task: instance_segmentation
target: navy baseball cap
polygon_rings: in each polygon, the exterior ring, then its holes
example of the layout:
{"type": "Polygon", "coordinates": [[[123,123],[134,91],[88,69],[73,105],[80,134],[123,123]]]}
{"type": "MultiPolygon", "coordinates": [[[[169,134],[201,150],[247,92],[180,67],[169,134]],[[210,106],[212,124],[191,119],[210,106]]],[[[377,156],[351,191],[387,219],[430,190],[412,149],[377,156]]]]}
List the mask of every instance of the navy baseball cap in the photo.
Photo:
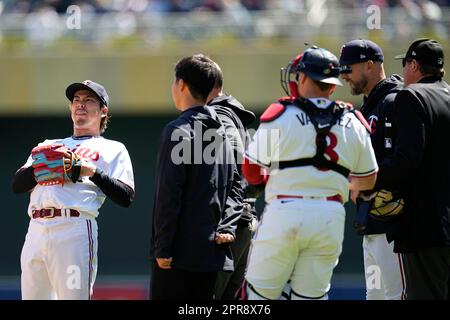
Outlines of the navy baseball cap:
{"type": "Polygon", "coordinates": [[[420,62],[421,64],[443,68],[444,64],[444,56],[443,49],[441,44],[435,40],[430,39],[426,38],[422,38],[416,40],[411,44],[406,53],[401,55],[395,56],[395,59],[414,59],[420,62]]]}
{"type": "Polygon", "coordinates": [[[302,72],[312,79],[320,82],[338,85],[343,86],[339,78],[340,71],[339,64],[337,57],[326,49],[320,48],[316,46],[311,46],[313,47],[307,49],[302,55],[297,67],[297,72],[302,72]]]}
{"type": "Polygon", "coordinates": [[[383,53],[381,49],[377,44],[372,41],[364,39],[359,39],[355,40],[352,40],[344,44],[341,49],[339,62],[341,67],[341,73],[349,73],[351,69],[348,66],[352,64],[368,61],[369,60],[383,62],[384,58],[383,53]]]}
{"type": "Polygon", "coordinates": [[[86,80],[81,83],[74,83],[70,85],[66,88],[66,97],[71,101],[73,101],[74,96],[77,91],[82,90],[87,90],[95,94],[99,100],[100,100],[103,105],[108,106],[109,104],[109,97],[104,87],[98,83],[94,82],[90,80],[86,80]]]}

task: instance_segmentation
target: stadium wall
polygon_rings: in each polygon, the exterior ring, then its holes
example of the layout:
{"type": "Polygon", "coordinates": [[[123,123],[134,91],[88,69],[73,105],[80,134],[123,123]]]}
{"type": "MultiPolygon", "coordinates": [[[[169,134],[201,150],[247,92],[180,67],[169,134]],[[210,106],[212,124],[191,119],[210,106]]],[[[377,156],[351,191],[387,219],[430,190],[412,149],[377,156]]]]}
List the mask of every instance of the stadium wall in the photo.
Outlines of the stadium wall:
{"type": "MultiPolygon", "coordinates": [[[[235,96],[251,109],[260,111],[277,97],[284,95],[279,83],[279,70],[305,48],[300,44],[289,46],[284,45],[277,48],[262,48],[256,47],[242,48],[220,52],[211,49],[203,51],[197,48],[183,49],[183,54],[171,52],[155,54],[135,53],[117,54],[113,52],[91,52],[87,50],[75,53],[15,56],[0,55],[0,86],[1,90],[0,103],[0,115],[64,115],[68,104],[63,92],[67,85],[73,82],[90,79],[104,84],[110,94],[111,102],[111,111],[116,114],[165,114],[173,112],[170,94],[170,86],[173,79],[173,68],[177,60],[185,55],[201,52],[209,55],[222,66],[225,78],[225,89],[235,96]]],[[[385,67],[388,74],[402,72],[401,63],[392,58],[397,54],[403,53],[408,45],[400,47],[385,47],[385,67]]],[[[336,89],[334,97],[359,104],[360,99],[350,95],[347,86],[336,89]]],[[[338,56],[339,47],[328,47],[338,56]]],[[[450,57],[450,50],[446,47],[446,55],[450,57]]]]}

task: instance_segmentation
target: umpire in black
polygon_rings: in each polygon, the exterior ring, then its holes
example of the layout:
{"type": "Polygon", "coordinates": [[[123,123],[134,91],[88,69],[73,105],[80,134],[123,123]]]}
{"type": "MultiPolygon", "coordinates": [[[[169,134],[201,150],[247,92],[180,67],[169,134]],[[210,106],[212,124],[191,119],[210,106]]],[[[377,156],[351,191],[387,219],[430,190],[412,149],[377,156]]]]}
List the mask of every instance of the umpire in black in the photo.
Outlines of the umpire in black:
{"type": "Polygon", "coordinates": [[[216,64],[206,56],[199,54],[181,59],[175,66],[175,77],[172,87],[172,95],[176,108],[182,112],[178,118],[166,125],[162,133],[158,155],[155,200],[154,206],[151,251],[152,266],[150,288],[150,300],[213,300],[217,272],[222,270],[233,271],[233,261],[229,243],[234,241],[237,222],[242,212],[237,207],[242,207],[242,194],[240,189],[234,186],[236,168],[231,145],[226,137],[224,129],[214,109],[205,106],[206,100],[216,81],[216,64]]]}
{"type": "Polygon", "coordinates": [[[443,80],[444,72],[444,58],[442,46],[436,40],[426,39],[418,39],[411,44],[406,54],[396,57],[402,59],[405,88],[397,94],[393,114],[396,125],[396,136],[394,153],[381,163],[376,187],[389,189],[404,188],[405,194],[405,212],[397,218],[395,227],[387,233],[388,240],[394,240],[394,251],[402,253],[405,269],[407,299],[449,299],[450,257],[450,168],[447,155],[450,148],[449,130],[450,126],[450,86],[443,80]]]}

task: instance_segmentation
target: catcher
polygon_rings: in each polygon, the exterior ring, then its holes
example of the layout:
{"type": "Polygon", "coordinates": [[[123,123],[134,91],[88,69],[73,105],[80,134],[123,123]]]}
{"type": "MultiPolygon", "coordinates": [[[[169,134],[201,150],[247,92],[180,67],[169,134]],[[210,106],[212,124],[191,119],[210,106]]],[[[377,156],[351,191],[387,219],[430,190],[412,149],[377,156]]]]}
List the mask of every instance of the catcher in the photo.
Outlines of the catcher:
{"type": "Polygon", "coordinates": [[[96,218],[106,197],[124,207],[129,207],[134,197],[134,182],[132,165],[127,149],[122,143],[101,137],[105,130],[109,119],[109,98],[105,88],[100,84],[87,80],[81,83],[74,83],[67,87],[66,95],[70,102],[71,117],[73,122],[73,136],[64,139],[46,140],[33,148],[27,162],[16,172],[12,186],[14,193],[31,192],[28,213],[31,219],[21,255],[21,281],[22,299],[50,299],[79,300],[90,299],[97,270],[97,227],[96,218]]]}

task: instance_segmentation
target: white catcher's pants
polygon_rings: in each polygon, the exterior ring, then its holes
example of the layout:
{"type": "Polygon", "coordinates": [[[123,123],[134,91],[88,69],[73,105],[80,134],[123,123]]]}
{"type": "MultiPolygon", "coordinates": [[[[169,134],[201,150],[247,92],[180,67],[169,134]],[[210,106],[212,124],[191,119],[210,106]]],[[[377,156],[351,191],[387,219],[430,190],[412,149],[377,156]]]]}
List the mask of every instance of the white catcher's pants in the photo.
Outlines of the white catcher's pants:
{"type": "Polygon", "coordinates": [[[96,277],[97,269],[97,225],[96,220],[83,217],[57,217],[50,219],[31,219],[21,255],[21,266],[22,272],[21,281],[22,299],[27,300],[34,299],[46,300],[50,299],[77,300],[85,300],[91,298],[93,285],[96,277]]]}
{"type": "Polygon", "coordinates": [[[388,243],[385,234],[376,234],[372,235],[365,235],[363,238],[363,243],[364,263],[366,283],[366,300],[404,300],[405,288],[405,284],[403,266],[401,255],[393,252],[393,242],[388,243]]]}
{"type": "Polygon", "coordinates": [[[270,299],[278,299],[286,283],[290,278],[292,289],[298,297],[318,299],[325,296],[329,289],[333,269],[337,264],[342,247],[345,219],[345,209],[339,202],[322,200],[285,198],[272,201],[267,205],[252,243],[251,251],[249,257],[246,279],[261,296],[270,299]]]}

